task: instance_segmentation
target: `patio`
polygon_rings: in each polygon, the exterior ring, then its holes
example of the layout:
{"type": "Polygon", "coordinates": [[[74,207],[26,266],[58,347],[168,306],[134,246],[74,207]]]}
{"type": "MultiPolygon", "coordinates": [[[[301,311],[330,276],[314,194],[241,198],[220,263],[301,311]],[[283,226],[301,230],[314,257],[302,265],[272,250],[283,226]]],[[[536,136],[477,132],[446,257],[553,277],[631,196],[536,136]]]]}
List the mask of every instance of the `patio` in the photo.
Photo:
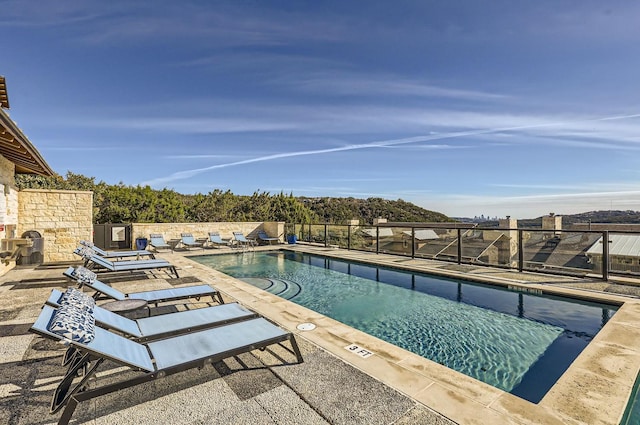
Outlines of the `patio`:
{"type": "MultiPolygon", "coordinates": [[[[217,363],[200,371],[189,371],[80,404],[71,423],[145,423],[306,424],[423,424],[484,423],[547,424],[584,423],[618,424],[639,368],[640,310],[635,287],[569,277],[512,272],[505,270],[320,247],[297,245],[287,248],[368,262],[533,289],[543,289],[560,294],[603,299],[625,304],[539,404],[533,404],[439,365],[194,262],[188,258],[203,251],[163,253],[159,255],[178,267],[181,277],[176,279],[161,271],[154,271],[155,277],[110,274],[105,280],[123,292],[130,292],[206,283],[221,291],[225,301],[237,301],[295,333],[305,360],[303,364],[285,364],[296,360],[292,353],[282,350],[256,351],[217,363]],[[350,342],[369,349],[376,354],[365,360],[344,349],[350,342]],[[297,325],[309,322],[318,325],[314,331],[296,330],[297,325]],[[625,296],[614,294],[627,291],[625,296]]],[[[4,302],[0,310],[0,377],[0,422],[12,424],[34,424],[55,423],[61,414],[48,415],[50,399],[64,369],[59,364],[65,348],[27,332],[52,288],[62,289],[73,284],[61,275],[67,264],[18,267],[0,278],[0,289],[4,302]]],[[[129,373],[114,365],[114,369],[99,379],[108,379],[112,374],[129,373]]]]}
{"type": "MultiPolygon", "coordinates": [[[[172,423],[176,424],[207,423],[242,424],[341,424],[354,423],[381,424],[442,424],[453,423],[371,377],[303,338],[297,337],[305,360],[302,364],[282,364],[295,362],[295,356],[284,350],[256,351],[217,363],[200,371],[189,371],[80,404],[72,419],[72,423],[172,423]]],[[[0,422],[10,424],[38,424],[55,423],[62,414],[49,415],[49,404],[54,389],[62,377],[64,368],[59,364],[66,347],[27,332],[52,288],[62,289],[73,283],[62,275],[67,265],[20,266],[0,278],[0,292],[4,301],[0,311],[0,422]]],[[[172,256],[171,261],[181,262],[181,279],[172,279],[164,272],[156,272],[157,278],[150,278],[142,274],[131,280],[129,275],[103,279],[124,291],[138,291],[201,283],[218,284],[220,278],[214,270],[205,273],[183,262],[179,254],[172,256]]],[[[131,373],[115,364],[108,374],[131,373]]],[[[230,301],[231,297],[225,294],[225,300],[230,301]]],[[[100,379],[110,379],[103,375],[100,379]]]]}

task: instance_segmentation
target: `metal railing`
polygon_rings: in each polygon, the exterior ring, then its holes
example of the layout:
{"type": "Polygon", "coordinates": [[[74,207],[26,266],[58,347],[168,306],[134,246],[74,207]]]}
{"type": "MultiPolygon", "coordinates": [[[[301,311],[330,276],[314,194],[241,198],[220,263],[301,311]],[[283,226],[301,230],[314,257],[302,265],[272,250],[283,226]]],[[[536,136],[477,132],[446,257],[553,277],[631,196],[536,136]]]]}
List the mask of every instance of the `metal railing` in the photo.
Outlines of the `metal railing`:
{"type": "Polygon", "coordinates": [[[608,281],[610,274],[640,276],[640,252],[611,252],[610,246],[615,244],[619,238],[638,238],[638,243],[632,245],[640,247],[640,232],[621,232],[582,230],[555,230],[524,228],[483,228],[475,226],[462,227],[454,225],[448,227],[444,225],[430,226],[422,224],[404,224],[366,225],[307,224],[287,224],[288,233],[296,234],[299,242],[323,246],[390,254],[418,258],[446,261],[458,264],[469,264],[527,271],[543,272],[576,276],[594,276],[608,281]]]}

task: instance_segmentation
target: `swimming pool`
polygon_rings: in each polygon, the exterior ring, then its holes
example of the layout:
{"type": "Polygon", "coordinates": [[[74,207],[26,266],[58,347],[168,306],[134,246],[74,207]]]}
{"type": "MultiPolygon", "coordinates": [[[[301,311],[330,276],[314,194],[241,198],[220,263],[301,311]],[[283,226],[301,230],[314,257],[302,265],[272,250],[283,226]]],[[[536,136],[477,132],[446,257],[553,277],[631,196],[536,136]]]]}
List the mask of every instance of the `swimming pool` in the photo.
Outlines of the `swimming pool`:
{"type": "Polygon", "coordinates": [[[192,259],[391,343],[530,401],[538,402],[618,308],[614,306],[512,291],[499,287],[408,272],[287,251],[191,257],[192,259]]]}

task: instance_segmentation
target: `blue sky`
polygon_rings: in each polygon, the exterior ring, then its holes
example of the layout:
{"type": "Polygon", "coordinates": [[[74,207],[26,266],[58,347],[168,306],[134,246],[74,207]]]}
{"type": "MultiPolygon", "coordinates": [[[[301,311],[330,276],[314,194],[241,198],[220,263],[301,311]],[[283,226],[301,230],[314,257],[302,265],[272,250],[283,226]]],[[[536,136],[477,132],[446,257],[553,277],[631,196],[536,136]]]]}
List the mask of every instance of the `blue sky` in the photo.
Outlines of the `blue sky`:
{"type": "Polygon", "coordinates": [[[181,193],[207,193],[217,188],[247,195],[257,190],[302,196],[377,197],[406,200],[450,216],[490,216],[523,218],[609,209],[640,209],[640,2],[620,1],[299,1],[11,1],[0,0],[0,39],[3,47],[0,74],[6,77],[12,116],[55,171],[64,176],[68,170],[110,183],[172,188],[181,193]]]}

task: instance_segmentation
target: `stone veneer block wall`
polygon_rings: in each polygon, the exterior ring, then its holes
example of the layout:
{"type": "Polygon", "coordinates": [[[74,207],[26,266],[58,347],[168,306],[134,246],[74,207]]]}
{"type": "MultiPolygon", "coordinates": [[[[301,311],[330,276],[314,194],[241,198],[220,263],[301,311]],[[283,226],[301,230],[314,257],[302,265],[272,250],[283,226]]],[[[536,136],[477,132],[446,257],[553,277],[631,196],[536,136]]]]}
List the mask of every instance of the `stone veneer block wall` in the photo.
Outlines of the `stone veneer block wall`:
{"type": "Polygon", "coordinates": [[[8,225],[17,225],[18,217],[18,192],[15,186],[15,166],[12,162],[1,156],[0,157],[0,182],[2,191],[0,193],[0,224],[3,224],[4,229],[0,231],[0,238],[12,237],[13,235],[8,234],[6,230],[8,225]]]}
{"type": "Polygon", "coordinates": [[[44,263],[78,260],[77,256],[72,252],[78,247],[80,240],[93,240],[93,192],[84,191],[49,190],[28,189],[18,192],[18,223],[17,236],[28,230],[37,230],[44,238],[44,263]]]}
{"type": "Polygon", "coordinates": [[[134,246],[136,237],[144,237],[148,238],[151,233],[161,233],[167,242],[173,239],[180,239],[181,233],[192,233],[196,239],[208,238],[208,232],[219,232],[223,239],[231,239],[233,236],[233,232],[242,232],[245,236],[257,238],[257,231],[264,230],[270,237],[279,237],[282,242],[284,242],[284,222],[214,222],[210,223],[134,223],[132,226],[132,243],[134,246]]]}
{"type": "MultiPolygon", "coordinates": [[[[15,187],[15,164],[0,155],[0,222],[1,226],[0,235],[0,239],[10,238],[14,236],[10,230],[16,228],[18,220],[18,192],[15,187]]],[[[7,264],[0,262],[0,276],[15,266],[14,261],[7,264]]],[[[2,246],[3,250],[9,247],[2,246]]]]}

